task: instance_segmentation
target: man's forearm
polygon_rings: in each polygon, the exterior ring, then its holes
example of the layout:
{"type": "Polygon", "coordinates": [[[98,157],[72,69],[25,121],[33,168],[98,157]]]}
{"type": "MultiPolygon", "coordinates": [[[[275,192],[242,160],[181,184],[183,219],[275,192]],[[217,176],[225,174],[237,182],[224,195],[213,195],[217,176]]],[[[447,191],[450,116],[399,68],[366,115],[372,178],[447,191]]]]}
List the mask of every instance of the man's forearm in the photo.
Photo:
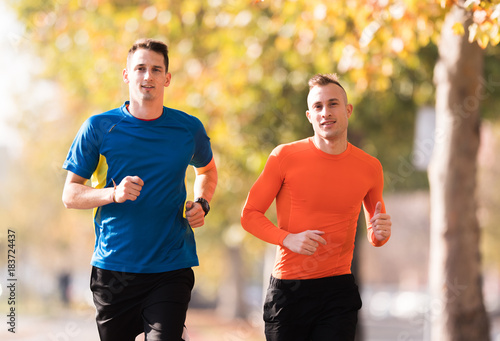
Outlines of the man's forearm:
{"type": "Polygon", "coordinates": [[[204,172],[205,173],[196,174],[194,185],[194,194],[195,198],[201,197],[205,199],[210,202],[212,198],[216,188],[218,180],[218,176],[216,167],[214,167],[204,172]]]}
{"type": "Polygon", "coordinates": [[[91,209],[105,205],[113,202],[113,197],[114,189],[112,188],[96,189],[89,186],[77,183],[66,183],[63,192],[63,202],[66,208],[77,209],[91,209]]]}

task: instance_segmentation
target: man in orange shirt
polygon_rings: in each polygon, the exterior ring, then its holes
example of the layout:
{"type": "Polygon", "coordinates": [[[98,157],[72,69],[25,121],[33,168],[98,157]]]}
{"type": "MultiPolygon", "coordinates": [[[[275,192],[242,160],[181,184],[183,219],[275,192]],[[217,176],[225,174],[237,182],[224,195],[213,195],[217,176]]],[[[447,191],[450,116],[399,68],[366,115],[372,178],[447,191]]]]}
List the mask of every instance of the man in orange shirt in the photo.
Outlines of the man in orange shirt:
{"type": "Polygon", "coordinates": [[[348,142],[347,137],[348,120],[354,107],[348,103],[346,93],[335,75],[318,74],[309,80],[308,108],[306,115],[314,130],[314,136],[309,138],[278,146],[272,152],[263,171],[250,191],[241,216],[241,222],[244,229],[266,242],[278,245],[276,259],[264,305],[265,334],[268,341],[354,340],[358,311],[361,307],[361,301],[357,285],[350,269],[353,254],[357,220],[363,203],[367,220],[367,233],[370,243],[375,246],[383,246],[391,236],[391,218],[385,211],[383,199],[383,171],[379,161],[348,142]],[[264,215],[276,198],[277,227],[264,215]]]}

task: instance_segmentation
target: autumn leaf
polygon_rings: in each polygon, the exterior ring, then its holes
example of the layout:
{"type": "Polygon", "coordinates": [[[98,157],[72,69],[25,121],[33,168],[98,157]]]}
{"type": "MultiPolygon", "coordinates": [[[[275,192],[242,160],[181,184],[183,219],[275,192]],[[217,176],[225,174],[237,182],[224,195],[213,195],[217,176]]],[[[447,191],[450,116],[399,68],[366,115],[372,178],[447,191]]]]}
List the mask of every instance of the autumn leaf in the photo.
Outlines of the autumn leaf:
{"type": "Polygon", "coordinates": [[[483,49],[485,49],[488,45],[490,39],[488,35],[484,32],[480,32],[478,35],[477,42],[479,46],[483,49]]]}
{"type": "Polygon", "coordinates": [[[478,29],[478,25],[475,23],[474,23],[469,26],[469,42],[472,43],[476,38],[477,33],[478,29]]]}
{"type": "Polygon", "coordinates": [[[452,28],[454,33],[457,35],[463,35],[465,32],[463,24],[459,22],[458,22],[454,24],[452,28]]]}

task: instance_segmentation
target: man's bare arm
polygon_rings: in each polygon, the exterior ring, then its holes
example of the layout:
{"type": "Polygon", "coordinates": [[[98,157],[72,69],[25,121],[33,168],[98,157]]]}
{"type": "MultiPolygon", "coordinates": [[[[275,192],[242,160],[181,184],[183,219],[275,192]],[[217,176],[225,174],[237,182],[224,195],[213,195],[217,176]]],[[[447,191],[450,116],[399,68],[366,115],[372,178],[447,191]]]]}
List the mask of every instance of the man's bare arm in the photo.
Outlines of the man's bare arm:
{"type": "Polygon", "coordinates": [[[128,176],[124,178],[116,188],[112,187],[98,189],[85,185],[88,180],[72,172],[68,171],[68,173],[63,191],[62,200],[66,208],[81,209],[91,209],[109,204],[113,202],[121,203],[127,200],[136,200],[139,195],[144,183],[138,176],[128,176]]]}
{"type": "Polygon", "coordinates": [[[199,172],[199,170],[195,169],[196,175],[194,186],[194,194],[195,198],[201,197],[205,199],[210,202],[214,194],[218,181],[218,175],[217,170],[215,164],[213,167],[206,171],[202,173],[199,172]]]}
{"type": "MultiPolygon", "coordinates": [[[[194,198],[203,198],[210,202],[212,198],[216,188],[218,180],[218,175],[215,163],[209,168],[203,168],[199,169],[195,168],[196,176],[194,184],[194,198]]],[[[186,217],[191,227],[199,227],[204,225],[204,221],[205,213],[199,203],[198,204],[191,201],[186,201],[186,217]]]]}

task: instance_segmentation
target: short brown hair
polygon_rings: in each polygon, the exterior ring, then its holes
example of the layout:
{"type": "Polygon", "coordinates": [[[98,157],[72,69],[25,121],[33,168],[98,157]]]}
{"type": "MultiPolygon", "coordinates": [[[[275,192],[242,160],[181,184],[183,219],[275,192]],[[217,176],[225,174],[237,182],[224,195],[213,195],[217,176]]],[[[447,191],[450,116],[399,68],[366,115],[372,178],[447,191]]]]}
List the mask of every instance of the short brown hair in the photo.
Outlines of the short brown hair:
{"type": "Polygon", "coordinates": [[[153,51],[162,54],[164,57],[164,63],[166,68],[166,72],[168,72],[169,65],[168,48],[166,44],[161,41],[148,38],[140,39],[135,42],[128,52],[127,61],[128,62],[133,54],[139,49],[144,49],[153,51]]]}
{"type": "Polygon", "coordinates": [[[311,78],[308,82],[309,87],[310,91],[313,87],[318,86],[324,86],[330,84],[335,84],[340,87],[344,91],[346,104],[348,103],[347,100],[347,94],[344,88],[340,83],[337,74],[331,73],[333,74],[317,74],[311,78]]]}

